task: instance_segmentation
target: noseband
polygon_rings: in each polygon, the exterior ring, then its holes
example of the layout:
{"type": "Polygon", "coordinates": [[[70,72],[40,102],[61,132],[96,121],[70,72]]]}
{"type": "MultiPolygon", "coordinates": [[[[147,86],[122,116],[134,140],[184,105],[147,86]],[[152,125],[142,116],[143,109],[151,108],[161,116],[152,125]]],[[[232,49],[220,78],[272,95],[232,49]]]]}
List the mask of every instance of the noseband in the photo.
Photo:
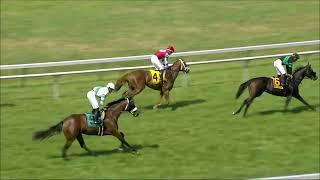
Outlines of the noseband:
{"type": "Polygon", "coordinates": [[[130,102],[128,98],[126,98],[127,102],[125,109],[125,111],[126,111],[130,102]]]}
{"type": "MultiPolygon", "coordinates": [[[[128,105],[129,107],[130,102],[129,98],[125,98],[127,99],[127,104],[124,111],[127,111],[128,105]]],[[[134,108],[129,112],[132,113],[137,110],[137,107],[134,108]]]]}
{"type": "Polygon", "coordinates": [[[182,59],[179,59],[179,60],[181,63],[180,67],[180,71],[183,71],[183,69],[187,69],[186,68],[182,59]],[[182,67],[183,67],[183,68],[182,69],[182,67]]]}

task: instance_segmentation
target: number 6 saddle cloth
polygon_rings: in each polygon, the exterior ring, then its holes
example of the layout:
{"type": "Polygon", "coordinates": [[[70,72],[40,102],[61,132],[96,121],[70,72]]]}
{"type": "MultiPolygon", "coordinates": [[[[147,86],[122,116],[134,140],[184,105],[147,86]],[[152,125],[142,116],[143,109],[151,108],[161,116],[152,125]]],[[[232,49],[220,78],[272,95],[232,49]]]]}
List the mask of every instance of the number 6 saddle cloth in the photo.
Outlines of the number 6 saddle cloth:
{"type": "Polygon", "coordinates": [[[274,88],[277,89],[283,89],[283,86],[282,88],[280,78],[276,77],[272,77],[272,82],[274,83],[272,83],[274,88]]]}
{"type": "MultiPolygon", "coordinates": [[[[160,71],[156,70],[149,70],[149,72],[151,76],[151,82],[153,85],[157,85],[159,84],[161,80],[160,75],[160,71]]],[[[163,77],[165,77],[165,72],[164,70],[163,77]]]]}

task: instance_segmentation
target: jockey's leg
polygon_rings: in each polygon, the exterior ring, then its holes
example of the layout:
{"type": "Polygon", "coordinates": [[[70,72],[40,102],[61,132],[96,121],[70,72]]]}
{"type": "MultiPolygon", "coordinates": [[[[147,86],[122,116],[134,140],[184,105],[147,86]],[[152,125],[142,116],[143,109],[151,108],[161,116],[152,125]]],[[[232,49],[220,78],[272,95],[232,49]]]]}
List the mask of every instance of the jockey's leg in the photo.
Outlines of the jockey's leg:
{"type": "Polygon", "coordinates": [[[162,79],[163,73],[165,71],[165,67],[164,66],[157,57],[158,56],[153,55],[151,58],[151,61],[153,65],[154,65],[156,70],[160,71],[160,79],[162,83],[162,79]]]}
{"type": "Polygon", "coordinates": [[[92,109],[93,123],[99,123],[97,119],[99,116],[99,106],[97,101],[95,95],[94,91],[90,91],[87,93],[87,97],[91,105],[93,110],[92,109]]]}
{"type": "Polygon", "coordinates": [[[153,55],[152,57],[151,55],[151,61],[154,66],[155,66],[156,70],[164,69],[164,68],[157,56],[153,55]]]}
{"type": "Polygon", "coordinates": [[[100,123],[99,116],[100,118],[100,113],[99,108],[94,109],[92,110],[93,118],[93,123],[95,124],[99,124],[100,123]]]}
{"type": "Polygon", "coordinates": [[[284,74],[282,74],[281,77],[281,84],[283,88],[284,96],[288,96],[286,95],[290,94],[290,89],[288,87],[287,80],[287,76],[284,74]]]}
{"type": "Polygon", "coordinates": [[[283,66],[282,65],[282,61],[280,59],[276,59],[278,60],[274,61],[274,66],[276,70],[278,77],[279,78],[281,79],[281,84],[283,87],[282,81],[283,83],[283,78],[282,76],[286,74],[286,72],[283,66]]]}
{"type": "Polygon", "coordinates": [[[281,76],[281,84],[282,86],[286,86],[287,84],[287,76],[283,74],[281,76]]]}

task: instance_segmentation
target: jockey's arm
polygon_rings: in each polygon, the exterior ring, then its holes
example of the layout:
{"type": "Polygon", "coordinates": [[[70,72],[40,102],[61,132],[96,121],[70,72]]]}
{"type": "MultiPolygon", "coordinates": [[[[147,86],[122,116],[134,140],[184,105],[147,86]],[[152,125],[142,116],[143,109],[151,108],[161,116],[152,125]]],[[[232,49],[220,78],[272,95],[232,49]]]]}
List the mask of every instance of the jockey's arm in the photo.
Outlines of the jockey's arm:
{"type": "Polygon", "coordinates": [[[101,96],[100,99],[100,104],[103,105],[105,97],[106,96],[101,96]]]}
{"type": "Polygon", "coordinates": [[[287,74],[292,75],[292,66],[288,65],[286,65],[287,74]]]}
{"type": "Polygon", "coordinates": [[[168,67],[168,61],[169,55],[168,55],[164,57],[162,61],[162,65],[163,64],[165,68],[168,67]]]}

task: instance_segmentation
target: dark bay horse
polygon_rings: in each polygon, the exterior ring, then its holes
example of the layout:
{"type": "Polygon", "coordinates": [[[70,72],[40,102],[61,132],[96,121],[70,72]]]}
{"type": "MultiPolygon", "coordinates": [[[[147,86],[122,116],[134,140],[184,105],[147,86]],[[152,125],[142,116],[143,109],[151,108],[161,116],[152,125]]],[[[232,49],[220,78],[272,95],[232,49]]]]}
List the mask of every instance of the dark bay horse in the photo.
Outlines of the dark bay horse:
{"type": "Polygon", "coordinates": [[[314,72],[308,62],[308,65],[299,67],[294,71],[292,79],[289,85],[292,89],[293,90],[289,93],[285,93],[283,89],[275,89],[273,86],[273,82],[272,78],[266,77],[259,77],[251,79],[247,81],[240,85],[238,91],[236,95],[236,99],[237,98],[242,94],[244,90],[248,87],[249,93],[249,97],[243,101],[243,102],[239,109],[235,112],[233,112],[234,115],[240,113],[245,104],[246,105],[245,110],[243,116],[245,116],[248,109],[251,104],[255,98],[260,96],[263,92],[266,92],[273,95],[286,97],[285,108],[286,111],[288,106],[288,105],[291,100],[293,96],[311,109],[316,110],[311,106],[300,96],[299,92],[299,88],[298,88],[302,80],[306,77],[311,79],[315,81],[317,78],[316,72],[314,72]]]}
{"type": "Polygon", "coordinates": [[[179,59],[178,60],[174,62],[172,66],[168,67],[166,70],[162,83],[154,84],[152,82],[152,78],[153,78],[149,70],[138,70],[130,72],[121,77],[116,83],[115,87],[115,91],[118,91],[125,83],[129,83],[128,84],[129,89],[124,93],[124,97],[129,97],[131,98],[138,94],[147,86],[152,89],[160,91],[160,99],[159,103],[154,106],[154,108],[160,107],[162,98],[164,97],[166,101],[166,103],[169,103],[169,93],[170,91],[173,87],[175,80],[177,77],[180,71],[184,71],[185,73],[189,73],[189,68],[183,59],[179,59]]]}
{"type": "Polygon", "coordinates": [[[105,115],[103,121],[103,127],[100,133],[100,128],[88,128],[86,124],[86,118],[85,114],[72,114],[57,124],[53,126],[46,130],[34,132],[33,137],[34,140],[43,140],[63,131],[66,139],[66,142],[62,149],[62,156],[66,158],[66,151],[71,145],[75,139],[77,139],[81,147],[85,149],[87,152],[92,153],[92,151],[86,146],[82,136],[82,134],[93,135],[112,135],[119,139],[122,147],[126,147],[133,151],[137,151],[131,146],[130,146],[124,138],[124,134],[118,131],[118,119],[122,112],[126,111],[131,113],[135,117],[139,115],[138,109],[130,98],[122,98],[118,100],[110,103],[103,109],[105,115]]]}

